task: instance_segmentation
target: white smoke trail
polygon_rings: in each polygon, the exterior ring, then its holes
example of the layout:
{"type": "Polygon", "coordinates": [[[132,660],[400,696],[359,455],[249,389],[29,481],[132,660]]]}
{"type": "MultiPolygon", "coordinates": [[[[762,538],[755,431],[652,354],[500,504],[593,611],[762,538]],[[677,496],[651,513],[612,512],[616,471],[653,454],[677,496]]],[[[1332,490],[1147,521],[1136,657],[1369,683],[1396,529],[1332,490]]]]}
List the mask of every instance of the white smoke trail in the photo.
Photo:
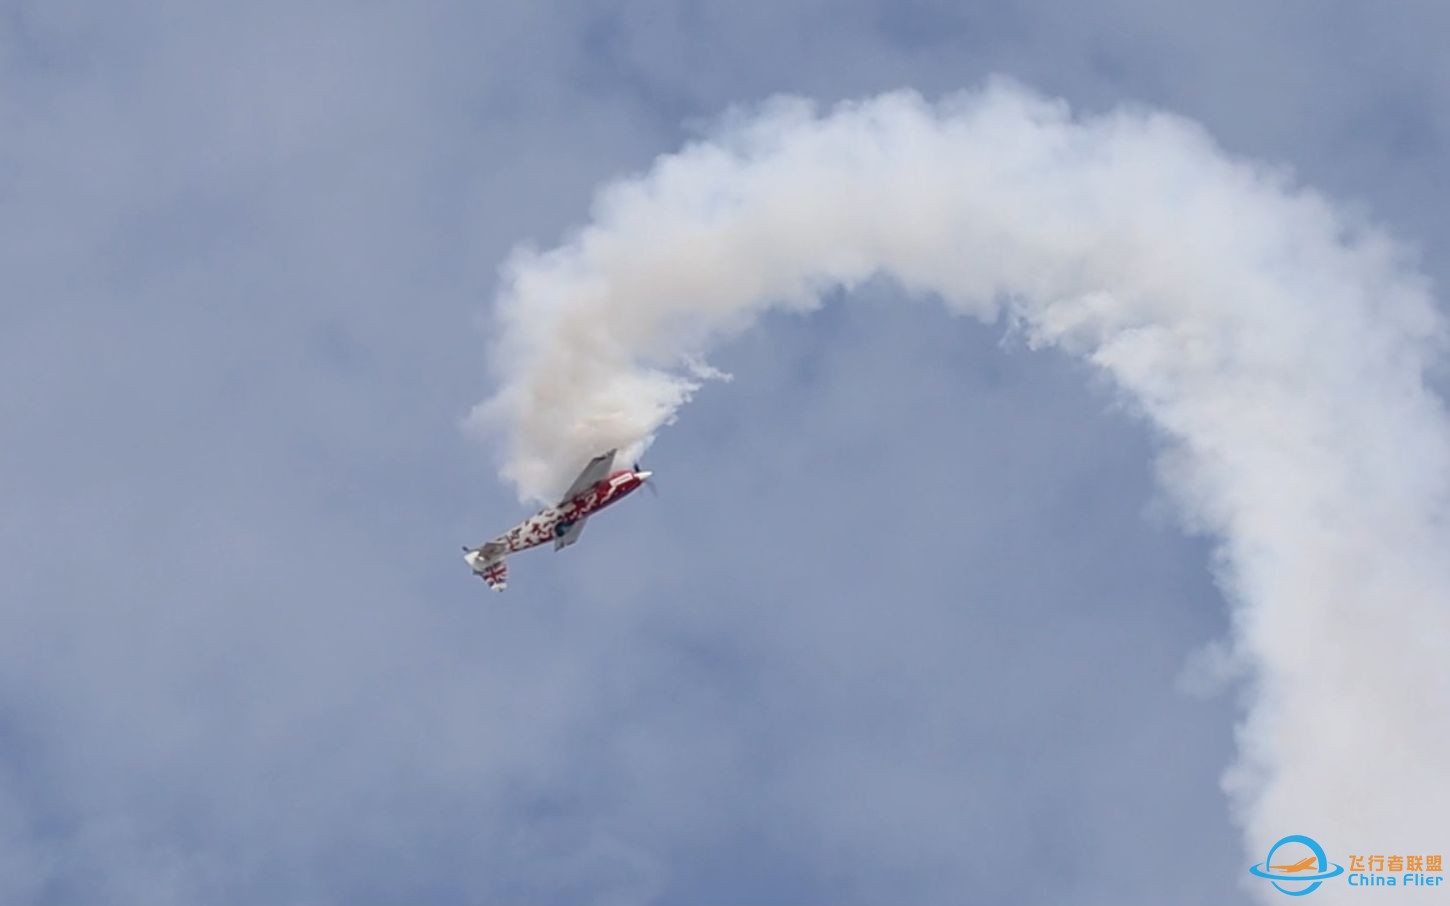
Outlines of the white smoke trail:
{"type": "Polygon", "coordinates": [[[610,445],[642,449],[697,388],[687,364],[773,307],[811,309],[822,291],[886,274],[912,293],[935,294],[953,311],[1019,323],[1035,344],[1063,347],[1102,368],[1162,433],[1161,481],[1191,524],[1220,538],[1218,580],[1234,609],[1234,654],[1253,671],[1238,764],[1225,777],[1252,856],[1284,833],[1310,833],[1337,853],[1359,848],[1412,852],[1443,844],[1449,806],[1450,580],[1446,511],[1450,440],[1444,410],[1421,376],[1443,351],[1443,326],[1425,284],[1392,241],[1261,166],[1229,158],[1193,122],[1139,109],[1074,120],[1065,106],[1008,83],[933,103],[907,92],[886,95],[819,114],[806,102],[787,98],[732,117],[709,139],[660,159],[649,173],[605,187],[595,201],[592,222],[553,251],[514,253],[498,305],[502,329],[495,352],[503,389],[473,414],[474,426],[507,436],[505,474],[527,497],[548,498],[588,456],[610,445]]]}

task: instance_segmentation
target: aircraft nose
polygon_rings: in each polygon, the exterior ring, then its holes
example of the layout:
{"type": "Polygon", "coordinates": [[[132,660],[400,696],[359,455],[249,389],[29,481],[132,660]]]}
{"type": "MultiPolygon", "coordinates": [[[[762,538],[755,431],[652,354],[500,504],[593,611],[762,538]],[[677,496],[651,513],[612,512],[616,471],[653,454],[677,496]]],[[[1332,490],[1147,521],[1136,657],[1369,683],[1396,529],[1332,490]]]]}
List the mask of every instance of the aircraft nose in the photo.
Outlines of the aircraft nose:
{"type": "Polygon", "coordinates": [[[638,471],[634,474],[639,480],[644,481],[648,479],[653,475],[652,471],[638,471]]]}

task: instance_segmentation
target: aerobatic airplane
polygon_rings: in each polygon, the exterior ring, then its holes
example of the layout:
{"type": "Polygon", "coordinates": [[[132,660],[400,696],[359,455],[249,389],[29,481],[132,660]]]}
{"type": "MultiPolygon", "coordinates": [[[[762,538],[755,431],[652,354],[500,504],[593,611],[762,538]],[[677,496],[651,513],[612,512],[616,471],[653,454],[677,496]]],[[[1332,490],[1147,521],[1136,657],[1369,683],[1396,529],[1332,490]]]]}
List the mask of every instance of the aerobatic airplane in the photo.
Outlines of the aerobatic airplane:
{"type": "Polygon", "coordinates": [[[644,484],[653,473],[640,470],[637,464],[632,469],[610,470],[617,450],[612,449],[590,460],[557,505],[542,510],[504,534],[476,548],[464,547],[464,558],[472,570],[493,589],[501,592],[506,588],[507,572],[506,557],[510,554],[553,541],[555,550],[560,550],[576,542],[589,516],[618,501],[644,484]]]}

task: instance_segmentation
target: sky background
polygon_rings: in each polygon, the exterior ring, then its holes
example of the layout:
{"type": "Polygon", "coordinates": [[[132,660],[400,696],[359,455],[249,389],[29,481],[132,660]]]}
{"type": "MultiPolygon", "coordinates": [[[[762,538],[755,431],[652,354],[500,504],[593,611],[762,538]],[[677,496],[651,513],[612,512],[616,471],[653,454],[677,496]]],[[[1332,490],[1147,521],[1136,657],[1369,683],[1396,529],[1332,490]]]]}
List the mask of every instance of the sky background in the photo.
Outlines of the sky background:
{"type": "Polygon", "coordinates": [[[592,188],[675,148],[728,106],[790,91],[828,101],[909,86],[933,97],[1005,73],[1087,110],[1149,103],[1201,120],[1231,153],[1267,159],[1370,215],[1422,250],[1425,272],[1445,285],[1450,202],[1442,171],[1450,120],[1450,9],[1441,4],[1217,3],[732,2],[728,3],[0,2],[0,902],[52,904],[689,903],[1215,903],[1245,901],[1246,857],[1217,781],[1233,756],[1234,690],[1207,690],[1190,665],[1227,630],[1207,539],[1183,536],[1152,484],[1153,438],[1088,368],[874,283],[809,317],[774,315],[712,360],[736,380],[707,386],[649,453],[662,493],[611,509],[566,556],[537,551],[512,560],[509,593],[488,596],[456,553],[527,515],[460,421],[492,388],[485,352],[497,265],[516,242],[549,245],[588,215],[592,188]]]}

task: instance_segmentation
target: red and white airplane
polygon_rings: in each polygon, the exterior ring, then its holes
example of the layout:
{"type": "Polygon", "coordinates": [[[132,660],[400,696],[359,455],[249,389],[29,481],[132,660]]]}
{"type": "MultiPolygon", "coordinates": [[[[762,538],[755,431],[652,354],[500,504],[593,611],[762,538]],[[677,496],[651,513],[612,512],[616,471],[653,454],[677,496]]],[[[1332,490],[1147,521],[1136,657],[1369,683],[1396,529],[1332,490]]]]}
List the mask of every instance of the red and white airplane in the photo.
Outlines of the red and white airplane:
{"type": "Polygon", "coordinates": [[[637,468],[610,471],[617,450],[611,449],[590,461],[556,505],[543,510],[503,534],[477,548],[464,547],[464,558],[472,570],[493,589],[501,592],[506,588],[507,572],[506,557],[510,554],[553,541],[555,550],[560,550],[576,542],[589,516],[621,499],[641,487],[653,473],[637,468]]]}

